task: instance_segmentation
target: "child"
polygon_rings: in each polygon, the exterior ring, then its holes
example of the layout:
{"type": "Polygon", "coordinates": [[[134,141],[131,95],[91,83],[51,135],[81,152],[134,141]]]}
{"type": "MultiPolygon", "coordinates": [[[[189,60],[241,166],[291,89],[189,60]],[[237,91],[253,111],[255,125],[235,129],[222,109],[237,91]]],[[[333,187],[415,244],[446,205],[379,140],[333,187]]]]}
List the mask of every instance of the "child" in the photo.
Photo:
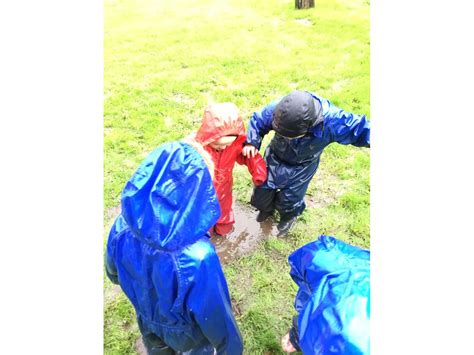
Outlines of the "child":
{"type": "Polygon", "coordinates": [[[345,243],[333,237],[320,236],[318,240],[307,244],[294,252],[288,258],[291,268],[290,274],[292,278],[300,287],[295,300],[295,308],[299,315],[293,319],[293,326],[281,341],[282,349],[287,352],[301,351],[305,354],[370,354],[370,332],[369,328],[370,314],[370,252],[345,243]]]}
{"type": "Polygon", "coordinates": [[[359,147],[370,147],[370,123],[364,115],[357,115],[343,110],[335,106],[328,100],[313,93],[302,91],[294,91],[280,100],[271,103],[259,112],[255,112],[249,122],[246,145],[243,149],[243,156],[253,156],[260,148],[263,138],[270,130],[274,130],[275,134],[265,151],[265,160],[268,167],[268,179],[263,185],[255,187],[250,203],[260,211],[256,221],[261,222],[273,214],[275,209],[279,212],[280,216],[278,227],[280,237],[285,237],[295,223],[297,218],[305,209],[304,197],[310,182],[318,168],[321,155],[326,146],[334,142],[346,145],[350,144],[359,147]]]}
{"type": "Polygon", "coordinates": [[[252,176],[253,183],[258,186],[265,182],[267,175],[266,165],[259,153],[252,157],[244,157],[242,154],[243,145],[246,139],[244,124],[236,106],[231,103],[217,103],[207,107],[204,112],[201,126],[197,132],[194,139],[203,145],[206,150],[211,156],[215,166],[214,184],[219,201],[222,213],[213,230],[217,234],[223,236],[229,234],[233,229],[233,225],[235,222],[232,209],[232,196],[233,178],[232,173],[235,162],[241,165],[245,164],[252,176]]]}
{"type": "MultiPolygon", "coordinates": [[[[233,315],[227,284],[218,258],[207,231],[213,226],[220,216],[220,210],[210,172],[205,160],[190,143],[174,142],[161,145],[146,158],[126,185],[122,193],[122,211],[112,227],[108,239],[106,257],[106,272],[112,282],[119,284],[135,308],[140,331],[149,354],[173,354],[189,351],[194,354],[242,354],[243,348],[242,339],[233,315]]],[[[202,155],[208,154],[201,148],[202,155]]]]}

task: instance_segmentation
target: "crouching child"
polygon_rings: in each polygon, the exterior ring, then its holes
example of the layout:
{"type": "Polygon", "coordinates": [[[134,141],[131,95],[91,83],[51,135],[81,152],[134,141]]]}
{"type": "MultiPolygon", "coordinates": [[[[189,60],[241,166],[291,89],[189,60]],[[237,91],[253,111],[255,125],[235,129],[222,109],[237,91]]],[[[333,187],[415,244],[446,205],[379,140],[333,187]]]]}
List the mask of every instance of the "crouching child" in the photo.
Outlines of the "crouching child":
{"type": "Polygon", "coordinates": [[[227,284],[214,248],[207,231],[219,220],[220,210],[211,175],[203,157],[189,144],[182,142],[174,142],[161,145],[146,158],[124,188],[121,198],[122,210],[112,227],[108,239],[106,255],[106,272],[111,281],[119,285],[135,308],[138,323],[148,354],[237,354],[242,354],[243,348],[241,335],[233,315],[227,284]]]}

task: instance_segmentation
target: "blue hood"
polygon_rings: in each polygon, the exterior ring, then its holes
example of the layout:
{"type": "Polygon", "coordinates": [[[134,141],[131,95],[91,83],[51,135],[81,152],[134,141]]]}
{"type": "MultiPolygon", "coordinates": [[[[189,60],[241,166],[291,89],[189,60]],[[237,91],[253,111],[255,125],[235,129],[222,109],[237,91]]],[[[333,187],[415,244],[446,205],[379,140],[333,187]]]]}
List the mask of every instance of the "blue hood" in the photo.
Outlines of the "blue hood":
{"type": "Polygon", "coordinates": [[[135,236],[155,248],[170,251],[178,250],[198,240],[213,226],[220,216],[220,209],[209,171],[203,159],[197,151],[187,144],[182,142],[165,143],[153,151],[141,164],[133,176],[127,183],[122,193],[122,215],[135,236]]]}
{"type": "Polygon", "coordinates": [[[333,237],[321,236],[319,239],[302,247],[289,256],[289,262],[291,266],[290,275],[299,287],[295,302],[295,308],[299,314],[298,321],[299,343],[304,354],[327,354],[331,353],[346,354],[370,354],[370,332],[369,328],[370,314],[370,252],[345,243],[333,237]]]}

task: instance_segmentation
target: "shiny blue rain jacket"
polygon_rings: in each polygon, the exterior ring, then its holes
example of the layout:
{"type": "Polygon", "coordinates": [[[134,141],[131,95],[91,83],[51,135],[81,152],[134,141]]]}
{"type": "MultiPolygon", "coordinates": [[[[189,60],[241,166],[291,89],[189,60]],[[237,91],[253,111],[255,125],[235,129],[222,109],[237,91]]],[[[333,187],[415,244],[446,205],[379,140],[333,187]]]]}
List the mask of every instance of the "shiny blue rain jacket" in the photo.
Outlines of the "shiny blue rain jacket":
{"type": "Polygon", "coordinates": [[[200,353],[213,353],[214,346],[219,354],[241,354],[243,350],[242,338],[232,313],[231,303],[226,281],[218,257],[207,232],[219,218],[220,210],[210,174],[201,156],[189,145],[179,142],[162,144],[146,158],[122,191],[122,212],[111,229],[106,251],[106,272],[111,281],[119,284],[135,308],[139,324],[144,330],[155,334],[176,351],[195,349],[200,353]]]}
{"type": "Polygon", "coordinates": [[[370,332],[369,328],[370,312],[370,252],[345,243],[332,237],[320,236],[318,240],[309,243],[292,253],[289,257],[289,261],[291,268],[290,275],[299,287],[295,302],[295,308],[299,314],[298,319],[299,344],[304,354],[308,355],[345,354],[370,354],[370,332]]]}
{"type": "MultiPolygon", "coordinates": [[[[364,115],[358,115],[347,112],[335,106],[328,100],[318,96],[314,93],[310,93],[317,103],[316,111],[322,115],[322,122],[312,127],[304,137],[289,139],[276,134],[266,149],[264,157],[268,168],[268,177],[266,182],[259,187],[270,189],[288,188],[292,185],[306,185],[313,176],[318,168],[321,153],[325,147],[334,142],[362,147],[370,147],[370,123],[364,115]]],[[[249,121],[246,144],[251,144],[259,150],[263,138],[272,128],[273,113],[279,101],[277,100],[268,105],[261,112],[255,112],[249,121]]],[[[296,189],[295,194],[301,194],[296,189]]]]}

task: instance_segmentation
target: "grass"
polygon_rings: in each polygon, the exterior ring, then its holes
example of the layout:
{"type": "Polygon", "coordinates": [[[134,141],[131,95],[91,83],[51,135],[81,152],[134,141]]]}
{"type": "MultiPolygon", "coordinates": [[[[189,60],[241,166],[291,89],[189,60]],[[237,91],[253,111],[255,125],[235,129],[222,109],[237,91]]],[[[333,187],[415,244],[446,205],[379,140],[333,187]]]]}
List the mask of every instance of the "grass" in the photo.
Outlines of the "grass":
{"type": "MultiPolygon", "coordinates": [[[[233,1],[179,0],[171,2],[144,0],[105,0],[105,6],[104,169],[104,203],[107,211],[119,205],[121,190],[142,159],[160,143],[179,139],[198,128],[203,109],[211,101],[232,101],[239,107],[246,123],[252,112],[295,89],[308,89],[328,98],[335,104],[349,111],[368,114],[370,110],[369,79],[369,5],[368,1],[320,0],[312,10],[294,10],[294,1],[233,1]]],[[[290,325],[296,288],[289,275],[288,256],[293,250],[325,233],[366,248],[370,247],[369,213],[370,199],[370,150],[333,144],[322,155],[320,167],[308,190],[307,209],[300,218],[291,237],[286,240],[271,239],[262,243],[251,255],[235,260],[224,268],[237,313],[236,317],[244,339],[246,354],[281,354],[278,341],[290,325]]],[[[135,354],[134,343],[139,335],[132,307],[123,294],[119,292],[106,280],[104,288],[105,317],[104,354],[135,354]]],[[[234,193],[239,201],[248,202],[252,191],[251,181],[245,167],[236,167],[234,193]]],[[[104,240],[112,223],[110,214],[104,212],[104,240]]],[[[264,146],[271,140],[268,135],[264,141],[264,146]]]]}

